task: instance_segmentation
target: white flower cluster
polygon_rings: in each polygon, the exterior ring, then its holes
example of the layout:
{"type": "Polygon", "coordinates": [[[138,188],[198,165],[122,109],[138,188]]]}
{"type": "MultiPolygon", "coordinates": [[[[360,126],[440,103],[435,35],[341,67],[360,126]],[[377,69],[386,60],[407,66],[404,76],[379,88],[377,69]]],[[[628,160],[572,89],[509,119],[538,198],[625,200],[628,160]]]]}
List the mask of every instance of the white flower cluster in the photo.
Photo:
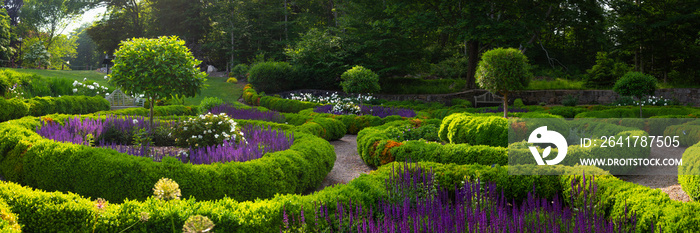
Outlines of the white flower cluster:
{"type": "MultiPolygon", "coordinates": [[[[94,82],[91,84],[86,84],[81,82],[75,81],[71,84],[76,88],[72,89],[73,93],[77,93],[80,91],[81,94],[90,95],[99,95],[102,93],[106,94],[104,95],[110,95],[107,93],[108,89],[108,88],[104,86],[100,86],[98,83],[94,82]]],[[[85,77],[84,81],[88,80],[85,77]]]]}
{"type": "Polygon", "coordinates": [[[337,92],[332,93],[326,92],[326,96],[315,96],[310,93],[301,93],[297,95],[291,94],[288,99],[297,100],[316,103],[325,104],[352,103],[359,104],[361,100],[363,102],[368,102],[376,99],[370,95],[363,95],[359,94],[356,98],[352,98],[348,97],[342,98],[339,96],[337,92]]]}
{"type": "MultiPolygon", "coordinates": [[[[192,119],[185,121],[185,125],[192,125],[196,125],[198,120],[213,119],[213,122],[205,122],[204,125],[206,129],[202,130],[201,134],[196,135],[192,135],[191,138],[186,140],[188,143],[192,139],[203,139],[207,135],[213,135],[214,139],[218,139],[221,137],[224,141],[237,140],[235,139],[245,140],[244,136],[242,132],[237,131],[237,123],[231,118],[224,113],[222,113],[215,115],[211,113],[208,113],[203,115],[199,115],[198,118],[192,119]],[[212,131],[212,129],[207,127],[209,125],[215,126],[225,124],[223,123],[228,123],[230,127],[229,127],[228,131],[216,132],[216,130],[212,131]]],[[[182,130],[186,131],[188,130],[188,126],[184,126],[182,130]]]]}
{"type": "MultiPolygon", "coordinates": [[[[640,101],[635,100],[631,105],[638,106],[666,106],[670,105],[672,100],[666,99],[662,97],[664,96],[659,97],[653,96],[649,97],[640,101]]],[[[618,106],[627,106],[627,104],[618,104],[618,106]]]]}

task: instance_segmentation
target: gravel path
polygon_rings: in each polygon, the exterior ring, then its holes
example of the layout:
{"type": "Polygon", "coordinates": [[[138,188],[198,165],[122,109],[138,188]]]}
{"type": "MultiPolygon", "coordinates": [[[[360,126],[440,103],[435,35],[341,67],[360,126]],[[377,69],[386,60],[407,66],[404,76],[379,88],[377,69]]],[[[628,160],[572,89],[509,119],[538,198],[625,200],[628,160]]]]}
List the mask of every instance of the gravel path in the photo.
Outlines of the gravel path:
{"type": "Polygon", "coordinates": [[[336,156],[336,160],[333,168],[316,191],[322,190],[325,187],[340,183],[345,184],[354,179],[360,176],[360,174],[366,174],[373,170],[373,169],[366,165],[360,157],[357,151],[357,146],[356,135],[346,135],[339,140],[329,142],[335,147],[336,156]]]}
{"type": "MultiPolygon", "coordinates": [[[[682,190],[677,178],[677,167],[672,167],[664,168],[656,167],[652,169],[644,168],[637,174],[644,174],[646,175],[626,176],[618,176],[620,179],[648,187],[654,189],[661,189],[664,193],[668,194],[671,199],[686,202],[690,200],[689,196],[682,190]]],[[[650,157],[653,158],[675,158],[680,159],[683,153],[686,149],[686,147],[671,148],[662,148],[652,147],[650,157]]]]}

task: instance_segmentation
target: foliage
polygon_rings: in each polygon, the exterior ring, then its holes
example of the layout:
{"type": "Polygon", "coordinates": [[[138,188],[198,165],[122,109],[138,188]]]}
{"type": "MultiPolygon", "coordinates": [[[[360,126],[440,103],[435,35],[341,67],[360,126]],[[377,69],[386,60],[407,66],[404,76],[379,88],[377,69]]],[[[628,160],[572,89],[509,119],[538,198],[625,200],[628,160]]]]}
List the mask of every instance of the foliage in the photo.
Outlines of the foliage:
{"type": "Polygon", "coordinates": [[[39,68],[46,67],[52,64],[50,62],[51,55],[46,49],[46,47],[42,43],[38,42],[33,44],[27,48],[28,51],[24,55],[23,60],[27,60],[22,64],[28,65],[32,65],[32,67],[39,68]]]}
{"type": "Polygon", "coordinates": [[[508,137],[508,125],[506,119],[490,116],[483,117],[477,116],[472,116],[465,114],[453,114],[444,119],[442,124],[440,126],[440,139],[455,144],[467,143],[473,145],[484,145],[505,147],[507,145],[508,137]]]}
{"type": "Polygon", "coordinates": [[[361,66],[354,66],[353,68],[348,70],[341,75],[341,79],[343,80],[340,84],[342,87],[344,92],[349,93],[369,93],[369,94],[377,92],[380,90],[379,80],[378,75],[373,72],[372,71],[361,66]]]}
{"type": "Polygon", "coordinates": [[[656,78],[650,75],[646,75],[638,72],[628,72],[617,81],[613,89],[614,91],[622,96],[632,96],[641,99],[644,97],[654,95],[656,88],[657,83],[656,78]]]}
{"type": "Polygon", "coordinates": [[[279,112],[275,111],[261,111],[257,109],[253,108],[249,109],[245,109],[237,108],[229,104],[220,104],[207,109],[207,111],[215,115],[219,114],[224,113],[234,119],[238,119],[261,120],[271,122],[277,122],[279,123],[284,122],[284,117],[279,112]]]}
{"type": "Polygon", "coordinates": [[[591,69],[587,70],[587,74],[585,82],[585,86],[589,88],[610,88],[615,84],[617,80],[631,69],[624,63],[615,60],[609,57],[609,54],[606,52],[598,52],[596,56],[596,63],[591,69]]]}
{"type": "Polygon", "coordinates": [[[569,107],[573,107],[578,105],[578,97],[572,95],[568,95],[564,97],[562,101],[562,105],[569,107]]]}
{"type": "Polygon", "coordinates": [[[180,122],[177,127],[173,132],[175,136],[177,144],[183,147],[198,148],[215,145],[219,145],[225,142],[236,143],[246,140],[238,127],[235,121],[224,113],[216,115],[208,113],[203,115],[180,122]]]}
{"type": "Polygon", "coordinates": [[[360,105],[355,105],[351,103],[338,103],[334,105],[325,105],[314,108],[314,112],[321,113],[329,113],[337,115],[370,115],[379,117],[384,118],[390,116],[398,116],[410,118],[411,117],[415,117],[416,115],[415,111],[411,109],[400,108],[394,107],[374,106],[360,105]]]}
{"type": "Polygon", "coordinates": [[[184,42],[175,37],[160,37],[155,39],[135,38],[121,43],[121,47],[115,52],[114,66],[110,75],[110,83],[128,93],[145,94],[147,99],[151,102],[150,106],[152,111],[155,100],[177,95],[188,97],[192,97],[199,93],[206,79],[206,74],[199,71],[195,68],[200,62],[194,58],[188,48],[184,46],[184,42]]]}
{"type": "Polygon", "coordinates": [[[524,108],[525,106],[525,105],[522,100],[523,99],[517,98],[513,103],[513,107],[516,108],[524,108]]]}
{"type": "Polygon", "coordinates": [[[343,41],[341,37],[332,34],[331,30],[325,30],[313,28],[303,34],[296,44],[285,50],[285,55],[290,58],[291,63],[303,70],[298,78],[297,82],[301,82],[305,87],[310,88],[324,89],[336,87],[336,80],[348,67],[345,60],[348,53],[343,47],[343,41]]]}
{"type": "Polygon", "coordinates": [[[298,193],[317,187],[332,168],[335,158],[333,148],[327,141],[311,135],[299,132],[294,133],[294,143],[289,149],[266,154],[259,159],[238,163],[222,163],[195,166],[183,163],[175,158],[165,157],[158,163],[151,159],[125,155],[110,149],[89,147],[45,139],[33,132],[41,124],[37,118],[25,118],[5,123],[0,123],[0,149],[0,153],[4,159],[0,164],[0,169],[6,179],[40,189],[52,191],[60,190],[65,191],[78,192],[82,195],[94,198],[101,197],[111,202],[133,202],[133,200],[146,200],[152,193],[153,184],[162,177],[169,177],[180,185],[183,197],[194,197],[199,201],[220,199],[227,196],[239,201],[253,200],[257,198],[271,198],[278,194],[298,193]],[[22,151],[8,150],[11,144],[13,149],[18,143],[22,144],[22,151]],[[123,189],[124,183],[130,183],[130,189],[123,189]],[[124,174],[116,177],[107,174],[124,174]],[[13,169],[21,167],[34,169],[13,169]],[[273,173],[259,171],[275,171],[273,173]],[[82,157],[76,161],[76,156],[82,157]],[[24,159],[18,160],[21,155],[24,159]],[[31,148],[26,145],[32,144],[31,148]]]}
{"type": "Polygon", "coordinates": [[[521,90],[527,87],[529,83],[531,74],[528,70],[527,57],[518,50],[513,48],[506,49],[504,48],[497,48],[486,52],[482,55],[482,59],[479,63],[476,75],[477,83],[483,88],[493,93],[497,93],[503,95],[504,104],[506,111],[504,111],[504,117],[507,117],[507,110],[508,94],[513,91],[521,90]]]}
{"type": "MultiPolygon", "coordinates": [[[[10,18],[7,13],[7,10],[3,7],[0,11],[0,60],[9,60],[14,54],[14,49],[10,46],[12,37],[11,31],[10,18]]],[[[0,64],[4,64],[4,62],[0,63],[0,64]]]]}
{"type": "Polygon", "coordinates": [[[233,67],[229,73],[229,77],[231,77],[239,79],[246,79],[248,75],[250,68],[247,64],[242,63],[233,67]]]}
{"type": "Polygon", "coordinates": [[[446,59],[436,64],[430,64],[430,74],[434,76],[438,77],[442,79],[447,79],[464,80],[467,75],[467,58],[463,56],[454,56],[446,59]]]}
{"type": "Polygon", "coordinates": [[[227,83],[231,83],[235,84],[239,82],[238,81],[236,78],[230,77],[232,78],[228,78],[226,81],[227,83]]]}
{"type": "Polygon", "coordinates": [[[290,64],[285,62],[262,62],[254,65],[250,68],[248,81],[259,90],[265,92],[273,93],[292,89],[297,85],[293,79],[294,75],[294,70],[290,64]]]}
{"type": "MultiPolygon", "coordinates": [[[[109,88],[105,86],[101,86],[96,82],[88,81],[85,78],[83,82],[74,81],[71,86],[75,87],[72,90],[74,95],[93,96],[98,96],[105,97],[109,96],[110,92],[109,88]]],[[[139,96],[142,97],[144,96],[139,96]]]]}
{"type": "Polygon", "coordinates": [[[204,112],[208,111],[213,107],[221,105],[225,102],[219,98],[215,97],[205,97],[201,102],[199,106],[202,111],[204,112]]]}
{"type": "Polygon", "coordinates": [[[527,90],[585,90],[584,81],[570,80],[559,78],[552,80],[531,80],[530,84],[528,85],[527,90]]]}

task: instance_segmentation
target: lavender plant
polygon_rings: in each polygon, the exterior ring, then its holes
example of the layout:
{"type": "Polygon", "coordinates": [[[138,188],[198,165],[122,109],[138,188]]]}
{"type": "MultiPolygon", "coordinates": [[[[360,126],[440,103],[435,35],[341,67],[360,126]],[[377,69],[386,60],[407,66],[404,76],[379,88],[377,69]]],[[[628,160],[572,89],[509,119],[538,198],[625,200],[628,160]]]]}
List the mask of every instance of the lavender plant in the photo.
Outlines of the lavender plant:
{"type": "Polygon", "coordinates": [[[326,203],[315,209],[313,220],[307,222],[302,210],[299,215],[290,214],[283,210],[284,232],[295,232],[301,229],[305,232],[478,232],[635,232],[636,218],[634,212],[621,219],[605,219],[604,214],[594,206],[597,187],[593,179],[583,179],[582,183],[573,184],[572,206],[566,206],[557,195],[551,200],[536,197],[532,191],[521,204],[506,200],[502,190],[497,189],[495,184],[467,180],[452,193],[432,183],[433,173],[417,166],[413,167],[405,166],[389,178],[386,185],[389,199],[381,200],[375,208],[368,208],[361,205],[353,205],[351,201],[347,203],[336,203],[336,211],[330,211],[326,203]]]}
{"type": "Polygon", "coordinates": [[[227,104],[221,104],[208,109],[208,112],[215,115],[219,114],[224,113],[234,119],[241,119],[260,120],[274,122],[284,122],[284,118],[279,112],[275,111],[270,111],[262,112],[257,109],[238,109],[231,105],[227,104]]]}

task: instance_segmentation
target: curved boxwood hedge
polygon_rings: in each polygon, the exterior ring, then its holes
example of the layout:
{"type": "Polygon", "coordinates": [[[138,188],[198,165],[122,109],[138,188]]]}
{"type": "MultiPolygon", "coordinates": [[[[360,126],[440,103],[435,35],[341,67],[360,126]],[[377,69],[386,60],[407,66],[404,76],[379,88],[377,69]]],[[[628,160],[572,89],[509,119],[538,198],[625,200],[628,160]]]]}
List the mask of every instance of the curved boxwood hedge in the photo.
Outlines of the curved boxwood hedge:
{"type": "MultiPolygon", "coordinates": [[[[597,111],[583,112],[576,115],[575,118],[639,118],[639,108],[635,106],[631,107],[618,107],[611,109],[597,111]]],[[[643,113],[643,117],[647,118],[655,116],[676,115],[690,115],[688,114],[698,115],[700,112],[697,108],[684,107],[668,106],[659,107],[653,106],[645,106],[642,111],[643,113]]]]}
{"type": "Polygon", "coordinates": [[[20,118],[26,116],[43,116],[49,114],[85,114],[109,110],[110,106],[109,102],[105,99],[99,96],[90,97],[84,96],[64,96],[60,97],[35,97],[31,99],[22,100],[18,99],[8,99],[0,98],[0,122],[20,118]]]}
{"type": "MultiPolygon", "coordinates": [[[[357,137],[358,153],[366,164],[374,166],[379,166],[396,161],[422,161],[463,164],[506,165],[508,162],[508,154],[506,149],[502,147],[491,147],[482,145],[454,144],[443,145],[435,142],[415,141],[410,141],[398,142],[386,135],[395,128],[400,128],[413,125],[426,123],[427,121],[417,120],[397,121],[376,127],[368,127],[359,132],[357,137]]],[[[437,122],[428,120],[428,123],[438,124],[437,122]]]]}
{"type": "Polygon", "coordinates": [[[448,141],[453,144],[467,143],[473,145],[481,145],[506,147],[508,140],[508,120],[502,117],[492,116],[473,116],[472,114],[464,113],[458,113],[446,117],[440,127],[439,135],[441,140],[448,141]]]}
{"type": "Polygon", "coordinates": [[[270,96],[264,96],[260,95],[253,89],[251,85],[247,85],[244,89],[243,96],[244,101],[248,104],[254,106],[260,106],[265,107],[271,110],[288,113],[296,113],[302,110],[316,107],[322,105],[317,103],[306,102],[295,100],[284,99],[282,98],[270,96]]]}
{"type": "MultiPolygon", "coordinates": [[[[306,213],[314,213],[313,205],[320,203],[330,203],[328,212],[333,212],[336,201],[359,203],[366,207],[373,204],[386,195],[383,182],[389,177],[394,166],[402,166],[401,162],[382,167],[368,175],[364,174],[345,185],[336,185],[310,195],[287,194],[264,200],[239,202],[229,198],[212,201],[196,201],[192,199],[166,202],[150,198],[142,202],[132,200],[119,204],[107,204],[102,213],[95,207],[95,203],[76,194],[35,190],[7,182],[0,183],[0,198],[5,199],[10,207],[19,217],[19,221],[27,232],[81,232],[90,231],[94,228],[96,232],[118,232],[136,223],[131,230],[138,232],[172,232],[172,225],[178,230],[188,217],[199,214],[209,218],[216,224],[212,232],[278,232],[282,224],[282,214],[283,206],[289,212],[297,212],[303,208],[306,213]],[[145,222],[139,222],[139,217],[142,212],[149,213],[150,219],[145,222]]],[[[594,178],[598,188],[597,196],[600,198],[596,204],[601,206],[607,217],[615,219],[623,217],[625,208],[637,215],[637,228],[639,232],[650,232],[652,225],[656,229],[662,228],[665,232],[700,232],[700,203],[673,201],[662,191],[623,181],[611,176],[604,175],[594,178]]],[[[422,167],[431,168],[436,175],[436,179],[442,187],[453,187],[467,177],[488,182],[495,182],[498,188],[515,191],[505,193],[508,199],[518,201],[535,186],[538,196],[548,198],[554,195],[562,195],[566,201],[571,194],[571,181],[579,182],[582,176],[518,176],[508,175],[508,166],[463,165],[428,163],[419,163],[422,167]]],[[[547,166],[551,170],[565,169],[572,173],[590,174],[600,172],[590,168],[582,167],[547,166]]],[[[307,222],[312,222],[311,218],[307,218],[307,222]]]]}
{"type": "Polygon", "coordinates": [[[700,142],[688,148],[687,148],[682,157],[683,163],[682,165],[678,167],[678,179],[679,183],[684,191],[688,194],[691,199],[696,201],[700,199],[700,176],[698,176],[700,173],[700,142]]]}
{"type": "MultiPolygon", "coordinates": [[[[212,232],[278,232],[283,225],[282,221],[283,207],[289,212],[298,212],[303,208],[306,213],[313,213],[313,206],[322,203],[330,203],[328,212],[334,212],[336,200],[347,204],[351,199],[354,204],[361,204],[366,207],[376,205],[377,201],[387,196],[384,183],[391,175],[395,167],[404,166],[404,163],[393,163],[369,174],[363,174],[346,185],[342,184],[326,188],[321,191],[308,195],[289,194],[285,195],[278,195],[271,199],[241,202],[228,198],[210,201],[196,201],[192,199],[165,201],[149,198],[144,201],[128,200],[121,204],[108,203],[102,212],[95,207],[95,202],[73,193],[47,192],[24,187],[8,182],[0,182],[0,198],[6,199],[9,206],[19,216],[19,220],[27,232],[83,232],[95,229],[95,232],[118,232],[134,224],[130,230],[137,232],[173,232],[172,226],[179,230],[188,217],[199,214],[209,218],[216,224],[212,232]],[[142,212],[149,213],[150,219],[145,222],[139,222],[139,217],[142,212]]],[[[528,192],[537,187],[536,192],[540,197],[551,198],[570,185],[561,181],[568,180],[568,176],[508,176],[508,167],[475,165],[464,165],[429,163],[417,163],[422,167],[432,169],[441,187],[454,187],[467,177],[487,182],[495,182],[498,188],[515,191],[505,193],[508,200],[518,201],[526,198],[528,192]]],[[[583,173],[600,172],[589,168],[575,167],[551,166],[552,170],[567,169],[574,173],[583,173]]],[[[306,217],[309,224],[313,221],[311,217],[306,217]]]]}
{"type": "Polygon", "coordinates": [[[296,131],[301,132],[312,134],[322,138],[329,141],[337,140],[343,137],[346,133],[346,127],[341,121],[330,118],[326,118],[318,117],[312,119],[301,125],[295,128],[296,131]]]}
{"type": "Polygon", "coordinates": [[[150,159],[119,153],[113,150],[57,142],[43,138],[32,130],[39,126],[38,118],[28,118],[0,123],[0,170],[6,179],[37,188],[54,191],[69,191],[96,198],[100,197],[113,202],[122,202],[125,198],[142,200],[148,197],[155,182],[162,177],[168,177],[179,183],[183,188],[182,193],[184,197],[192,196],[202,200],[212,200],[227,196],[239,200],[252,200],[258,198],[268,198],[280,193],[300,193],[316,187],[333,167],[335,159],[333,147],[326,140],[304,133],[296,132],[294,144],[288,150],[265,154],[262,158],[245,162],[218,163],[207,165],[184,164],[175,158],[167,157],[160,162],[155,162],[150,159]],[[128,183],[128,188],[123,187],[128,183]]]}
{"type": "Polygon", "coordinates": [[[676,125],[670,126],[666,128],[663,134],[665,136],[679,136],[679,142],[681,146],[690,146],[700,142],[700,125],[686,124],[676,125]]]}
{"type": "Polygon", "coordinates": [[[0,199],[0,232],[5,233],[18,233],[22,232],[16,214],[12,212],[10,206],[2,199],[0,199]]]}

